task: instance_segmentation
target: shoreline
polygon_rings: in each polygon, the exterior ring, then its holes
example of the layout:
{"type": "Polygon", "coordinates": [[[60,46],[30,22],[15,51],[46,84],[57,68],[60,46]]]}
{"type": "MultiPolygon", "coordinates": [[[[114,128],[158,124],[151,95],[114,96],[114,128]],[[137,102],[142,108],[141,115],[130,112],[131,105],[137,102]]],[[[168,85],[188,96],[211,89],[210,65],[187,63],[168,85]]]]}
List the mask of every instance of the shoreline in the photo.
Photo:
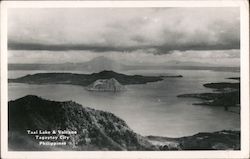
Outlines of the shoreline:
{"type": "MultiPolygon", "coordinates": [[[[198,103],[193,103],[193,105],[216,106],[214,107],[224,107],[224,110],[230,112],[229,108],[238,108],[239,110],[235,111],[237,112],[232,111],[235,113],[240,113],[240,84],[238,81],[237,83],[223,82],[220,82],[216,83],[207,83],[203,84],[204,87],[212,89],[214,91],[211,93],[199,93],[181,94],[176,96],[179,98],[197,98],[202,100],[202,102],[198,103]]],[[[240,77],[231,77],[226,79],[232,79],[237,80],[239,81],[240,77]]]]}

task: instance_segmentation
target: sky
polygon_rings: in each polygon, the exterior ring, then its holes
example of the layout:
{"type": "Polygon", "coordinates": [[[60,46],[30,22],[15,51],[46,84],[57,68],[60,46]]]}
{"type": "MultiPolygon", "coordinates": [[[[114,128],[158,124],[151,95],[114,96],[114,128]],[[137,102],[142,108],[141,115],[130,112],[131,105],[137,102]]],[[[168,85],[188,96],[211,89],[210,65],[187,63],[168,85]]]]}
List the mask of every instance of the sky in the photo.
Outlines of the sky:
{"type": "Polygon", "coordinates": [[[8,9],[8,58],[10,63],[54,63],[77,62],[83,62],[88,61],[98,56],[105,56],[122,63],[133,64],[142,63],[149,64],[166,63],[170,61],[185,62],[198,62],[207,64],[227,66],[239,66],[240,56],[240,17],[239,8],[223,8],[220,7],[216,8],[73,8],[58,9],[54,8],[47,9],[42,8],[30,9],[8,9]]]}

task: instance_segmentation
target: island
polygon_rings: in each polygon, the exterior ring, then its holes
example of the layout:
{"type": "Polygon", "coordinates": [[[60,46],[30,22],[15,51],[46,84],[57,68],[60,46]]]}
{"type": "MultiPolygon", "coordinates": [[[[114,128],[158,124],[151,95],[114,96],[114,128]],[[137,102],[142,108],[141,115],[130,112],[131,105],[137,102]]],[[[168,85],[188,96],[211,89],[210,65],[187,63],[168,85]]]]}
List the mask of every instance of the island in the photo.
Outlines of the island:
{"type": "Polygon", "coordinates": [[[113,72],[115,71],[109,71],[105,70],[98,73],[86,74],[65,73],[40,73],[29,75],[14,79],[9,79],[8,82],[13,83],[18,83],[39,84],[69,84],[74,85],[87,86],[93,83],[97,80],[102,79],[110,79],[112,78],[117,80],[120,84],[124,85],[141,84],[145,84],[149,82],[155,82],[160,81],[167,77],[178,78],[182,77],[181,75],[173,76],[152,76],[132,75],[127,75],[119,73],[113,72]]]}
{"type": "Polygon", "coordinates": [[[98,92],[102,91],[117,92],[126,90],[125,86],[124,86],[117,81],[116,79],[112,78],[110,79],[99,79],[97,80],[93,83],[88,86],[87,87],[86,89],[90,91],[98,91],[98,92]]]}
{"type": "Polygon", "coordinates": [[[125,121],[121,119],[112,113],[85,107],[73,101],[67,101],[61,102],[49,100],[33,95],[28,95],[21,98],[8,102],[8,147],[10,151],[66,151],[104,151],[108,150],[119,151],[123,150],[130,151],[155,151],[178,150],[234,150],[240,150],[240,131],[224,130],[216,132],[200,133],[190,136],[177,138],[173,138],[154,136],[143,136],[135,132],[127,125],[125,121]]]}
{"type": "MultiPolygon", "coordinates": [[[[210,93],[205,93],[185,94],[179,95],[176,97],[198,98],[202,100],[204,102],[198,103],[194,103],[194,105],[200,105],[215,106],[219,106],[224,107],[227,112],[229,109],[230,108],[240,108],[240,84],[239,82],[235,83],[225,82],[221,82],[219,83],[207,83],[202,85],[205,87],[210,88],[214,90],[214,92],[210,93]]],[[[233,79],[237,80],[240,78],[238,77],[233,77],[229,79],[233,79]]],[[[239,113],[239,109],[234,109],[234,113],[235,112],[239,113]]]]}

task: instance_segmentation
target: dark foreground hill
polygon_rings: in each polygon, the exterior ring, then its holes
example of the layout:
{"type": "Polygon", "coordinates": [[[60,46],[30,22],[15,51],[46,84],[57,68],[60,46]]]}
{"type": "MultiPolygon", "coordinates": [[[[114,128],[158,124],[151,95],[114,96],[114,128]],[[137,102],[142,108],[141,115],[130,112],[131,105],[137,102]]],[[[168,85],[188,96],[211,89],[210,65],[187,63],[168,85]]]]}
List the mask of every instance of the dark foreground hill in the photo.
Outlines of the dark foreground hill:
{"type": "MultiPolygon", "coordinates": [[[[45,100],[36,96],[29,95],[17,100],[9,102],[9,140],[10,148],[13,149],[25,150],[30,148],[35,150],[41,148],[45,150],[50,149],[58,148],[80,150],[155,150],[154,146],[148,142],[145,138],[133,132],[124,121],[111,113],[84,107],[72,101],[60,102],[45,100]],[[58,140],[48,139],[50,140],[37,140],[35,135],[28,135],[26,130],[47,130],[56,131],[61,130],[76,131],[78,134],[65,135],[70,137],[70,140],[59,140],[67,142],[67,146],[39,146],[39,141],[53,142],[58,140]]],[[[51,136],[50,134],[45,136],[51,136]]],[[[52,136],[59,135],[57,134],[52,136]]]]}
{"type": "MultiPolygon", "coordinates": [[[[138,84],[144,84],[150,82],[154,82],[163,80],[163,76],[152,76],[132,75],[128,75],[117,73],[113,71],[102,71],[102,72],[90,74],[83,74],[63,73],[39,73],[31,75],[27,75],[19,78],[13,79],[9,79],[9,82],[21,83],[38,84],[69,84],[76,85],[87,86],[100,79],[109,79],[113,78],[123,85],[138,84]]],[[[170,77],[182,77],[180,76],[167,76],[170,77]]]]}
{"type": "Polygon", "coordinates": [[[8,103],[8,134],[9,150],[21,151],[48,150],[115,150],[128,150],[133,151],[150,150],[195,150],[200,149],[209,150],[240,149],[240,131],[224,131],[212,133],[200,133],[193,136],[178,138],[154,137],[144,137],[134,132],[128,126],[123,120],[111,113],[84,107],[72,101],[60,102],[46,100],[36,96],[29,95],[8,103]]]}

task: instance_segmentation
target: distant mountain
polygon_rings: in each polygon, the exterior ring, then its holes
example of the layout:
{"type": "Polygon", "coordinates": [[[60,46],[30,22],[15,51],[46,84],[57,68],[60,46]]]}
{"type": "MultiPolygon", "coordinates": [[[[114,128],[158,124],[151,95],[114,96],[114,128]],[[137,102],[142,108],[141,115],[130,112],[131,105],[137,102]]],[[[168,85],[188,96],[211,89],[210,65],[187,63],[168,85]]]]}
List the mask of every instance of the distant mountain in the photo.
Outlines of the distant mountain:
{"type": "Polygon", "coordinates": [[[156,150],[240,150],[240,131],[235,131],[225,130],[212,133],[199,133],[192,136],[173,138],[153,136],[144,137],[134,132],[129,127],[123,120],[111,113],[85,107],[72,101],[59,102],[47,100],[33,95],[27,95],[27,96],[8,102],[8,146],[9,150],[20,151],[37,151],[52,150],[89,151],[96,150],[100,151],[107,150],[129,150],[133,151],[156,150]],[[33,132],[33,134],[28,134],[28,130],[33,132]],[[60,145],[57,143],[65,143],[65,145],[60,145]],[[51,134],[47,134],[50,130],[51,134]]]}
{"type": "Polygon", "coordinates": [[[112,78],[110,79],[101,79],[97,80],[88,86],[87,85],[87,90],[92,91],[106,91],[117,92],[125,90],[125,87],[116,80],[117,79],[112,78]]]}
{"type": "Polygon", "coordinates": [[[196,62],[190,61],[182,61],[173,60],[163,63],[158,64],[158,65],[165,66],[196,66],[201,67],[199,66],[203,67],[205,66],[206,67],[214,67],[214,65],[207,63],[196,62]]]}
{"type": "Polygon", "coordinates": [[[189,66],[181,65],[173,65],[169,64],[163,65],[158,64],[160,65],[140,65],[134,66],[128,65],[124,66],[124,70],[153,70],[151,71],[158,70],[207,70],[227,72],[238,72],[240,71],[240,67],[225,67],[207,66],[197,66],[193,65],[189,66]]]}
{"type": "MultiPolygon", "coordinates": [[[[56,150],[60,149],[79,150],[154,150],[157,149],[143,137],[132,131],[124,121],[111,113],[93,109],[85,107],[72,101],[60,102],[51,101],[40,98],[36,96],[29,95],[22,98],[9,102],[8,116],[9,118],[9,148],[16,150],[56,150]],[[26,130],[44,130],[51,131],[55,130],[56,132],[61,131],[76,131],[73,135],[69,133],[65,135],[70,139],[62,139],[58,138],[57,140],[51,138],[43,140],[41,139],[35,139],[36,135],[28,135],[26,130]],[[48,142],[45,144],[60,142],[66,142],[66,145],[48,146],[40,145],[40,142],[48,142]]],[[[39,135],[42,136],[60,136],[59,132],[54,135],[39,135]]]]}
{"type": "Polygon", "coordinates": [[[87,62],[83,63],[83,65],[85,65],[87,69],[87,70],[91,70],[93,72],[99,72],[105,70],[111,70],[118,71],[122,69],[123,68],[123,64],[121,64],[115,61],[103,56],[99,56],[87,62]]]}
{"type": "Polygon", "coordinates": [[[130,70],[151,70],[174,69],[195,70],[205,70],[222,71],[239,72],[239,67],[235,67],[215,66],[207,63],[191,62],[170,61],[163,63],[147,64],[141,63],[143,64],[123,64],[111,59],[104,56],[99,56],[89,61],[81,63],[72,63],[50,64],[8,64],[8,69],[11,70],[51,70],[49,71],[55,70],[74,71],[78,71],[99,72],[105,70],[123,71],[130,70]]]}
{"type": "Polygon", "coordinates": [[[111,70],[118,71],[123,69],[124,65],[103,56],[99,56],[89,61],[81,63],[70,63],[52,64],[9,64],[8,67],[9,70],[73,70],[80,71],[99,72],[105,70],[111,70]]]}
{"type": "MultiPolygon", "coordinates": [[[[98,73],[88,74],[82,74],[62,73],[40,73],[31,75],[27,75],[19,78],[13,79],[9,79],[9,82],[21,83],[38,84],[69,84],[76,85],[87,86],[100,79],[109,79],[113,78],[123,85],[138,84],[144,84],[150,82],[154,82],[163,80],[162,76],[150,76],[132,75],[128,75],[117,73],[113,71],[109,71],[105,70],[98,73]]],[[[178,76],[174,76],[172,77],[176,77],[178,76]]],[[[171,77],[173,76],[168,76],[171,77]]]]}

